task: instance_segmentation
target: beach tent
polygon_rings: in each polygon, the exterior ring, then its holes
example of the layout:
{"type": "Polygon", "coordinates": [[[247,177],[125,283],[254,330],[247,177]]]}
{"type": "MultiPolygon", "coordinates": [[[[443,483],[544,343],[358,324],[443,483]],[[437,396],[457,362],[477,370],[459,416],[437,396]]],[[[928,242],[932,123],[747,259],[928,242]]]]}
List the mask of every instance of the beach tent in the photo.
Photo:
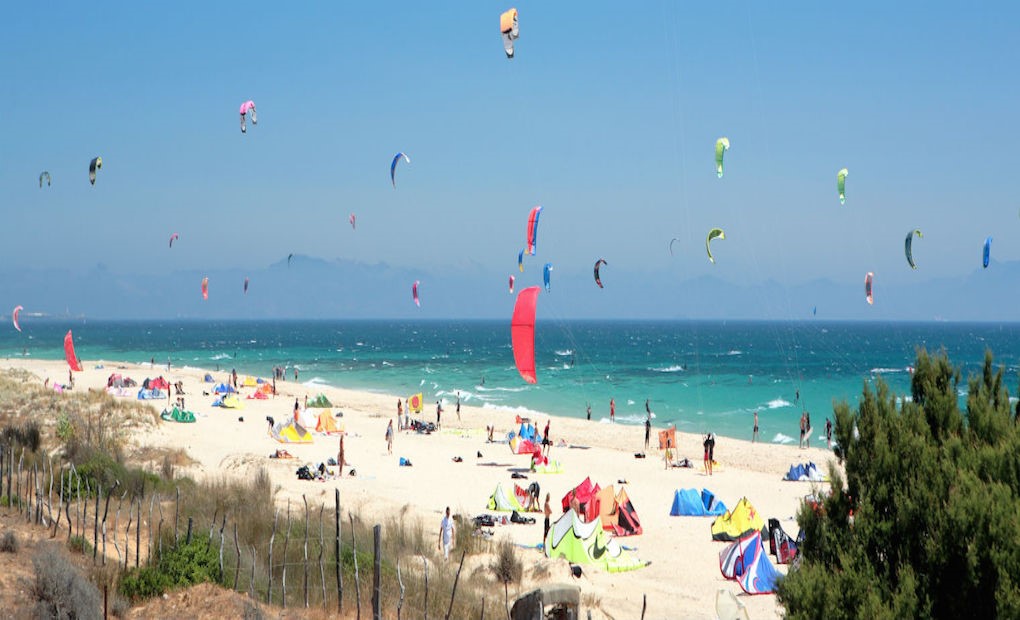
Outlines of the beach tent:
{"type": "Polygon", "coordinates": [[[552,525],[546,538],[544,547],[546,556],[552,558],[563,557],[569,562],[577,564],[593,564],[609,572],[620,572],[642,568],[647,565],[624,551],[620,545],[604,531],[599,520],[584,521],[574,510],[568,510],[552,525]]]}
{"type": "Polygon", "coordinates": [[[819,482],[826,481],[827,477],[822,474],[813,462],[791,465],[788,473],[784,476],[784,480],[789,481],[810,481],[819,482]]]}
{"type": "Polygon", "coordinates": [[[215,382],[213,377],[210,373],[206,373],[204,376],[203,381],[207,383],[211,383],[215,382]]]}
{"type": "Polygon", "coordinates": [[[263,391],[256,390],[245,398],[249,399],[253,399],[264,400],[268,399],[268,397],[263,391]]]}
{"type": "Polygon", "coordinates": [[[213,387],[212,393],[217,394],[226,394],[235,393],[236,391],[231,385],[220,383],[213,387]]]}
{"type": "Polygon", "coordinates": [[[190,411],[180,409],[175,406],[171,411],[163,410],[160,416],[162,420],[183,423],[192,423],[196,422],[195,414],[190,411]]]}
{"type": "Polygon", "coordinates": [[[597,484],[593,485],[587,476],[582,482],[564,496],[561,501],[562,508],[565,512],[569,510],[572,497],[576,495],[582,517],[587,521],[598,519],[600,511],[597,495],[600,489],[597,484]]]}
{"type": "Polygon", "coordinates": [[[337,427],[336,421],[330,410],[325,410],[320,412],[316,424],[316,432],[327,434],[338,434],[343,432],[343,429],[337,427]]]}
{"type": "Polygon", "coordinates": [[[228,394],[213,402],[213,406],[218,406],[223,408],[238,409],[243,408],[243,404],[236,394],[228,394]]]}
{"type": "Polygon", "coordinates": [[[745,592],[752,595],[773,593],[780,574],[772,564],[764,550],[760,531],[755,530],[744,536],[739,538],[725,548],[720,554],[720,570],[725,578],[735,580],[745,592]]]}
{"type": "Polygon", "coordinates": [[[300,443],[309,444],[314,442],[312,434],[307,431],[304,427],[292,420],[285,423],[277,423],[270,432],[271,436],[280,443],[300,443]]]}
{"type": "Polygon", "coordinates": [[[272,395],[274,390],[273,389],[272,384],[263,381],[255,392],[263,394],[267,396],[272,395]]]}
{"type": "Polygon", "coordinates": [[[135,397],[136,393],[133,388],[121,387],[107,387],[106,392],[112,396],[117,397],[121,397],[126,398],[135,397]]]}
{"type": "Polygon", "coordinates": [[[615,519],[612,523],[612,529],[616,536],[640,535],[644,532],[635,509],[625,489],[621,489],[615,499],[615,519]]]}
{"type": "Polygon", "coordinates": [[[531,455],[536,453],[541,454],[541,446],[533,442],[511,432],[508,444],[513,454],[524,455],[531,455]]]}
{"type": "Polygon", "coordinates": [[[550,474],[557,474],[565,472],[561,463],[559,460],[551,461],[546,459],[542,464],[536,464],[535,469],[534,468],[535,473],[550,474]]]}
{"type": "Polygon", "coordinates": [[[320,393],[313,399],[308,402],[307,407],[312,408],[328,408],[333,406],[333,405],[326,396],[320,393]]]}
{"type": "Polygon", "coordinates": [[[764,526],[764,521],[758,512],[744,496],[737,504],[734,509],[723,514],[714,521],[711,528],[713,540],[722,541],[734,541],[754,531],[760,531],[764,526]]]}
{"type": "Polygon", "coordinates": [[[770,553],[776,556],[778,564],[787,564],[791,563],[798,553],[798,547],[797,542],[784,531],[778,519],[769,518],[767,529],[770,541],[770,553]]]}
{"type": "Polygon", "coordinates": [[[308,428],[316,427],[318,423],[318,411],[314,411],[310,408],[300,409],[298,416],[299,423],[308,428]]]}
{"type": "Polygon", "coordinates": [[[524,513],[524,508],[514,495],[509,495],[505,492],[500,483],[497,483],[496,488],[488,500],[487,509],[491,510],[507,512],[516,510],[524,513]]]}
{"type": "Polygon", "coordinates": [[[141,388],[136,395],[139,400],[150,400],[161,399],[166,397],[166,393],[163,392],[157,389],[151,389],[141,388]]]}
{"type": "Polygon", "coordinates": [[[673,503],[670,512],[670,516],[716,516],[723,515],[726,511],[725,505],[715,497],[713,493],[703,488],[700,495],[695,488],[675,490],[673,503]]]}
{"type": "Polygon", "coordinates": [[[245,376],[241,384],[245,387],[257,387],[257,382],[255,378],[251,376],[245,376]]]}
{"type": "Polygon", "coordinates": [[[659,431],[658,435],[659,439],[659,449],[662,450],[666,449],[667,445],[667,440],[669,440],[669,444],[675,449],[677,447],[676,432],[675,426],[671,427],[671,428],[659,431]]]}
{"type": "Polygon", "coordinates": [[[142,387],[146,389],[168,391],[170,387],[169,382],[161,376],[154,379],[150,379],[148,378],[143,382],[142,387]]]}

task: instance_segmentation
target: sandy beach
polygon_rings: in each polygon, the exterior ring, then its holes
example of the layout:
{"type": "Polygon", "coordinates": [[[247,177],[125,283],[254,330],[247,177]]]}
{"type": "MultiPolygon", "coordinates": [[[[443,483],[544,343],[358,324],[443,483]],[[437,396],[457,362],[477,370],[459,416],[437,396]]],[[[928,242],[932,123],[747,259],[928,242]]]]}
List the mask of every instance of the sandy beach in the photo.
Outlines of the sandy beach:
{"type": "MultiPolygon", "coordinates": [[[[440,514],[447,505],[460,514],[471,516],[486,512],[486,500],[499,482],[506,490],[538,480],[544,494],[552,493],[553,520],[560,515],[559,500],[587,476],[603,486],[623,482],[644,528],[644,534],[620,540],[650,566],[623,574],[606,574],[590,567],[579,580],[571,578],[565,560],[548,560],[536,549],[519,550],[526,567],[547,562],[549,582],[572,582],[593,595],[612,618],[634,618],[640,616],[643,595],[647,595],[647,618],[715,618],[715,593],[722,588],[737,594],[753,618],[775,618],[781,614],[774,595],[747,596],[719,574],[718,555],[725,544],[711,541],[710,518],[669,517],[675,488],[709,488],[730,507],[745,495],[765,518],[778,518],[791,536],[798,530],[794,517],[800,500],[812,491],[812,484],[781,480],[792,463],[813,461],[821,466],[834,459],[828,450],[717,438],[715,457],[721,467],[710,477],[702,472],[701,436],[678,433],[679,456],[691,459],[698,467],[665,469],[653,429],[652,446],[642,460],[633,455],[644,450],[644,427],[543,416],[533,421],[542,429],[549,418],[554,445],[549,457],[562,463],[564,474],[527,474],[528,480],[511,480],[511,472],[527,470],[528,457],[513,455],[505,443],[487,443],[485,427],[495,424],[497,440],[516,428],[515,413],[461,406],[460,420],[451,405],[444,408],[441,431],[429,435],[397,431],[391,456],[387,452],[384,436],[388,420],[395,419],[397,399],[410,395],[380,394],[278,380],[276,397],[265,400],[246,399],[254,388],[240,388],[244,409],[213,408],[212,385],[202,380],[209,371],[217,382],[228,380],[228,372],[189,367],[177,368],[92,360],[84,362],[85,370],[75,375],[75,391],[104,389],[111,372],[139,380],[159,376],[184,383],[186,407],[198,416],[197,424],[163,423],[128,440],[137,447],[157,445],[183,448],[196,463],[182,472],[193,477],[248,476],[259,467],[266,467],[281,488],[278,499],[332,503],[334,488],[339,488],[347,510],[360,511],[363,520],[372,520],[405,508],[438,534],[440,514]],[[292,416],[294,403],[321,393],[331,400],[346,432],[346,459],[357,475],[323,482],[298,480],[293,472],[303,463],[317,464],[337,455],[338,437],[316,435],[313,445],[279,444],[268,433],[267,415],[283,421],[292,416]],[[274,460],[267,456],[282,447],[298,459],[274,460]],[[413,467],[399,467],[399,457],[411,460],[413,467]]],[[[49,382],[65,383],[69,374],[63,361],[5,359],[3,368],[22,368],[49,382]]],[[[534,545],[542,540],[542,518],[538,513],[535,524],[495,526],[495,539],[507,537],[522,545],[534,545]]],[[[435,422],[435,403],[426,402],[420,418],[435,422]]],[[[527,569],[523,591],[534,584],[527,569]]],[[[164,401],[150,401],[158,411],[168,404],[164,401]]]]}

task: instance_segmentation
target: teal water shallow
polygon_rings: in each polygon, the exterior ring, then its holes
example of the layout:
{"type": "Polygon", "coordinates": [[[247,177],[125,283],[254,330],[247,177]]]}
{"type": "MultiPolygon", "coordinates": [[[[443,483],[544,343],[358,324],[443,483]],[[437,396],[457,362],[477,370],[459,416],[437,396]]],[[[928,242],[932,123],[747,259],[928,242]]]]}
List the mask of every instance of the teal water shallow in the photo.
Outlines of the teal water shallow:
{"type": "Polygon", "coordinates": [[[124,322],[43,320],[22,316],[22,333],[6,328],[0,338],[0,355],[63,359],[63,334],[73,329],[77,354],[87,366],[114,360],[191,366],[270,377],[273,366],[287,366],[290,381],[295,367],[311,393],[318,384],[404,396],[421,391],[426,403],[441,400],[452,405],[458,394],[465,405],[530,414],[541,412],[583,418],[590,402],[593,421],[608,422],[610,398],[616,399],[616,423],[642,424],[645,416],[645,400],[649,398],[657,427],[675,423],[682,432],[714,432],[728,437],[750,438],[753,412],[758,409],[762,440],[784,443],[796,441],[802,408],[810,412],[817,439],[835,400],[857,401],[865,383],[881,377],[899,394],[909,394],[910,369],[918,346],[946,350],[965,375],[978,371],[988,348],[1008,371],[1007,385],[1015,395],[1020,357],[1020,324],[753,322],[636,322],[540,321],[536,327],[537,386],[524,384],[514,366],[508,321],[427,321],[124,322]]]}

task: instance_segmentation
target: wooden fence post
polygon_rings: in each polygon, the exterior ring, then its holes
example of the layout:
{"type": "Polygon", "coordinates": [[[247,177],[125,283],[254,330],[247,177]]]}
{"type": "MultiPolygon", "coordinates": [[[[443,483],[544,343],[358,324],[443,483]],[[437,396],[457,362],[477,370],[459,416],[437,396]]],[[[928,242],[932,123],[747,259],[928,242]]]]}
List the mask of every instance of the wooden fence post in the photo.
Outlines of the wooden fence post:
{"type": "Polygon", "coordinates": [[[269,542],[268,559],[268,582],[266,602],[271,604],[271,597],[273,581],[273,545],[278,522],[279,508],[275,508],[273,526],[269,542]]]}
{"type": "MultiPolygon", "coordinates": [[[[140,531],[142,523],[141,516],[142,507],[141,500],[141,496],[137,500],[137,518],[138,522],[136,526],[136,543],[135,566],[137,568],[139,567],[140,551],[140,531]]],[[[149,526],[151,532],[151,521],[150,519],[149,526]]]]}
{"type": "Polygon", "coordinates": [[[377,524],[373,526],[373,552],[374,556],[373,573],[373,595],[372,599],[373,615],[373,620],[381,620],[381,525],[377,524]]]}
{"type": "Polygon", "coordinates": [[[283,566],[281,578],[282,590],[281,607],[285,610],[287,605],[286,594],[286,581],[288,558],[288,551],[290,531],[290,500],[288,500],[287,509],[287,516],[285,538],[283,553],[283,566]]]}
{"type": "Polygon", "coordinates": [[[461,572],[466,554],[466,549],[462,551],[462,555],[455,578],[455,580],[452,589],[450,602],[446,616],[445,615],[446,620],[449,620],[451,615],[460,574],[461,572]]]}
{"type": "Polygon", "coordinates": [[[397,610],[397,620],[401,620],[401,612],[404,600],[405,590],[404,585],[402,581],[402,577],[400,567],[399,558],[396,565],[397,573],[400,596],[398,601],[397,610]]]}
{"type": "Polygon", "coordinates": [[[302,497],[304,504],[305,521],[303,553],[303,584],[304,606],[307,610],[309,606],[308,591],[308,534],[309,516],[306,496],[303,493],[302,497]]]}
{"type": "Polygon", "coordinates": [[[188,522],[186,538],[186,545],[190,545],[192,537],[193,521],[193,517],[189,516],[188,518],[188,522]]]}
{"type": "MultiPolygon", "coordinates": [[[[106,523],[108,515],[110,501],[113,493],[120,484],[119,480],[115,480],[114,484],[108,492],[105,504],[102,520],[102,539],[104,556],[103,559],[103,564],[105,567],[106,559],[106,523]]],[[[118,559],[118,565],[119,563],[119,557],[118,559]]]]}
{"type": "Polygon", "coordinates": [[[224,541],[223,532],[225,525],[226,512],[224,512],[221,523],[221,527],[219,531],[220,542],[219,547],[219,565],[220,575],[222,579],[225,579],[224,571],[223,558],[223,547],[224,541]]]}
{"type": "Polygon", "coordinates": [[[319,521],[319,546],[318,563],[320,574],[320,581],[322,593],[322,603],[325,611],[327,608],[327,596],[324,571],[323,558],[324,549],[323,526],[323,522],[324,504],[320,504],[319,521]]]}
{"type": "Polygon", "coordinates": [[[233,535],[236,553],[236,560],[235,577],[233,586],[233,590],[237,590],[239,574],[241,569],[240,558],[240,551],[237,534],[237,524],[236,521],[233,525],[233,535]]]}
{"type": "Polygon", "coordinates": [[[255,569],[257,561],[255,545],[251,545],[252,557],[252,566],[250,575],[249,596],[250,598],[255,599],[255,569]]]}
{"type": "Polygon", "coordinates": [[[175,519],[174,522],[174,531],[175,547],[179,541],[179,515],[180,495],[180,491],[179,487],[176,487],[175,519]]]}
{"type": "Polygon", "coordinates": [[[94,565],[96,563],[98,551],[99,533],[99,503],[102,490],[102,484],[97,484],[95,505],[94,512],[94,538],[93,561],[94,565]]]}
{"type": "Polygon", "coordinates": [[[354,562],[355,582],[356,603],[357,617],[360,620],[360,580],[358,562],[358,556],[356,542],[356,536],[353,515],[349,512],[349,517],[351,525],[352,543],[352,549],[354,562]]]}
{"type": "Polygon", "coordinates": [[[428,620],[428,595],[429,591],[428,576],[428,559],[422,556],[424,567],[424,590],[425,588],[424,597],[424,620],[428,620]]]}
{"type": "Polygon", "coordinates": [[[335,552],[335,566],[338,597],[338,612],[342,612],[343,608],[343,585],[341,565],[341,531],[340,508],[340,494],[339,489],[335,489],[335,552]]]}

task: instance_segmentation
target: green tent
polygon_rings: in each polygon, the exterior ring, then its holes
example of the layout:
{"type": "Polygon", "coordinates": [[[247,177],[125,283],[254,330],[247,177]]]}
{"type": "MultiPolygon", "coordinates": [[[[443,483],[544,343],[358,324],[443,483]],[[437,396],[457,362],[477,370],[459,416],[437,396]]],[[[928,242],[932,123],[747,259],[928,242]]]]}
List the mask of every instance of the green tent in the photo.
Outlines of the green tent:
{"type": "Polygon", "coordinates": [[[592,564],[600,567],[608,572],[621,572],[638,569],[648,565],[625,552],[615,539],[609,537],[603,529],[601,520],[597,518],[589,522],[585,522],[572,510],[568,510],[551,527],[545,541],[545,554],[551,558],[562,557],[573,564],[592,564]]]}
{"type": "Polygon", "coordinates": [[[163,420],[182,423],[192,423],[196,422],[195,414],[191,411],[183,410],[175,406],[171,411],[164,410],[160,416],[163,420]]]}
{"type": "Polygon", "coordinates": [[[497,486],[493,493],[488,500],[487,509],[491,510],[508,512],[513,511],[524,512],[525,510],[515,495],[505,493],[500,483],[497,483],[497,486]]]}
{"type": "Polygon", "coordinates": [[[334,406],[325,395],[320,393],[313,399],[308,402],[307,407],[312,408],[328,408],[334,406]]]}

